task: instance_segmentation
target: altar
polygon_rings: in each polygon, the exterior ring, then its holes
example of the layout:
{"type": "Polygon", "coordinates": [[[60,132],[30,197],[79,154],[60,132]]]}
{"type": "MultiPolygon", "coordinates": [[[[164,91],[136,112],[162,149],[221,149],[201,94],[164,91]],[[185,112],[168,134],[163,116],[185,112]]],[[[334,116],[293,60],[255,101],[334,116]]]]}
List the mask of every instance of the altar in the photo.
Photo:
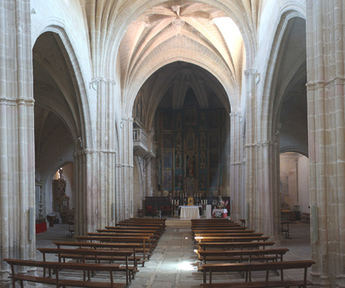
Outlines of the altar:
{"type": "Polygon", "coordinates": [[[199,219],[200,217],[199,210],[199,206],[180,206],[181,210],[180,211],[180,218],[183,219],[199,219]]]}

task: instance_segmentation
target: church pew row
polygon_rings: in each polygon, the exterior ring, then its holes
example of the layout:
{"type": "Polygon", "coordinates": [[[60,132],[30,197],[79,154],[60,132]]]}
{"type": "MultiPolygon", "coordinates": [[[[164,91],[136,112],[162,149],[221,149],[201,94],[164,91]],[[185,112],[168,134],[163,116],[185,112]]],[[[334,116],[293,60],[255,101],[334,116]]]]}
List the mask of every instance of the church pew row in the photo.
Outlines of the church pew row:
{"type": "Polygon", "coordinates": [[[276,243],[272,241],[253,241],[249,242],[245,241],[247,242],[199,242],[198,245],[198,250],[223,249],[242,249],[246,248],[251,249],[259,249],[260,247],[264,250],[266,246],[272,246],[276,243]]]}
{"type": "Polygon", "coordinates": [[[53,285],[57,287],[126,287],[138,270],[137,263],[142,263],[143,267],[151,254],[165,228],[165,220],[153,221],[150,219],[130,219],[130,223],[107,228],[113,228],[114,230],[102,229],[104,233],[94,232],[86,236],[77,236],[76,239],[84,241],[55,241],[56,248],[37,248],[43,255],[43,261],[14,259],[6,259],[12,269],[12,275],[11,275],[13,287],[15,287],[15,282],[19,281],[22,288],[24,281],[53,285]],[[39,276],[21,273],[16,273],[16,266],[26,266],[30,267],[43,268],[43,275],[39,276]],[[68,279],[68,273],[65,272],[59,276],[56,270],[70,270],[83,271],[83,280],[68,279]],[[109,272],[109,282],[102,282],[92,281],[89,276],[98,271],[109,272]],[[113,282],[113,271],[120,271],[126,273],[126,284],[113,282]],[[53,254],[57,255],[58,261],[46,261],[46,254],[53,254]],[[104,264],[100,261],[112,262],[114,264],[104,264]],[[77,247],[72,249],[60,248],[65,246],[70,247],[77,247]],[[56,278],[52,277],[52,270],[56,276],[56,278]],[[128,261],[132,261],[133,265],[129,265],[128,261]],[[49,273],[47,277],[47,269],[49,273]]]}
{"type": "Polygon", "coordinates": [[[267,236],[226,236],[223,235],[219,236],[195,236],[194,238],[197,243],[204,242],[220,242],[218,241],[225,242],[240,242],[255,241],[253,240],[260,241],[266,241],[270,238],[267,236]]]}
{"type": "MultiPolygon", "coordinates": [[[[123,265],[119,267],[125,268],[126,274],[126,281],[127,283],[134,279],[134,275],[137,271],[137,258],[133,257],[134,251],[130,249],[98,249],[78,248],[74,249],[52,248],[37,248],[38,251],[42,253],[43,258],[43,262],[46,262],[46,254],[53,254],[58,256],[58,262],[62,262],[66,263],[66,259],[71,259],[79,261],[77,262],[85,263],[90,260],[96,263],[101,263],[101,261],[106,261],[111,263],[118,262],[123,265]],[[128,264],[130,260],[133,264],[128,264]]],[[[45,276],[45,270],[44,273],[45,276]]]]}
{"type": "Polygon", "coordinates": [[[165,220],[166,219],[157,219],[139,218],[131,218],[129,219],[123,220],[118,223],[117,225],[128,226],[149,226],[158,227],[164,231],[166,227],[165,220]]]}
{"type": "Polygon", "coordinates": [[[295,286],[300,287],[306,287],[313,284],[307,280],[307,269],[316,262],[309,260],[297,260],[295,261],[286,261],[262,263],[255,262],[247,263],[229,263],[207,264],[203,264],[198,268],[203,274],[203,283],[199,286],[206,288],[226,287],[239,288],[246,288],[285,287],[295,286]],[[221,282],[214,283],[212,277],[215,272],[218,274],[222,272],[234,272],[245,273],[245,279],[240,282],[221,282]],[[292,269],[304,269],[303,279],[296,279],[292,280],[284,279],[284,271],[292,269]],[[260,279],[258,280],[253,280],[252,273],[257,271],[265,272],[266,274],[265,280],[260,279]],[[280,271],[280,278],[274,277],[273,279],[269,277],[271,271],[280,271]],[[207,273],[208,275],[208,284],[207,281],[207,273]]]}
{"type": "Polygon", "coordinates": [[[154,230],[157,235],[161,236],[164,231],[165,230],[161,227],[163,226],[157,226],[141,225],[135,224],[137,225],[125,225],[119,224],[116,226],[106,226],[105,228],[106,230],[117,231],[124,231],[139,230],[144,232],[154,230]]]}
{"type": "Polygon", "coordinates": [[[143,253],[144,260],[148,259],[152,253],[153,249],[152,238],[149,236],[77,236],[76,239],[80,241],[88,241],[94,243],[107,243],[116,244],[114,243],[127,245],[128,244],[138,244],[137,248],[142,249],[143,253]]]}
{"type": "Polygon", "coordinates": [[[153,230],[143,230],[123,229],[97,229],[97,232],[89,232],[88,235],[95,235],[98,233],[113,235],[114,235],[135,236],[139,234],[140,235],[153,235],[153,238],[157,240],[159,239],[160,235],[157,231],[153,230]]]}
{"type": "Polygon", "coordinates": [[[290,250],[286,248],[272,248],[270,249],[247,249],[233,250],[235,249],[229,250],[196,250],[196,253],[201,263],[205,264],[210,261],[226,262],[230,263],[237,262],[270,261],[283,261],[283,256],[290,250]]]}
{"type": "Polygon", "coordinates": [[[16,282],[19,281],[22,288],[24,286],[24,281],[39,283],[46,285],[52,285],[56,287],[88,287],[92,288],[96,287],[103,288],[123,288],[128,286],[128,282],[124,283],[120,283],[114,282],[114,277],[113,273],[117,271],[126,272],[126,268],[121,266],[120,264],[109,264],[87,263],[74,263],[52,262],[31,260],[13,259],[4,259],[11,267],[12,288],[16,288],[16,282]],[[35,275],[20,273],[16,267],[29,267],[42,268],[44,272],[40,275],[34,274],[35,275]],[[97,281],[89,275],[94,275],[97,272],[109,272],[109,277],[108,281],[97,281]],[[80,279],[76,280],[77,276],[73,272],[73,280],[61,272],[64,271],[73,271],[81,271],[80,279]],[[46,269],[55,272],[53,273],[45,273],[46,269]]]}
{"type": "Polygon", "coordinates": [[[196,253],[200,262],[198,270],[203,272],[203,282],[200,287],[287,287],[291,286],[306,287],[312,284],[307,279],[307,270],[314,262],[310,260],[288,261],[283,261],[283,256],[287,253],[288,249],[284,248],[265,248],[274,245],[273,241],[266,241],[270,238],[252,230],[243,229],[241,230],[235,230],[240,226],[232,225],[222,219],[210,219],[210,221],[193,221],[199,224],[193,225],[192,230],[195,242],[198,246],[196,253]],[[245,273],[246,277],[245,281],[239,282],[223,283],[212,283],[212,272],[236,272],[245,273]],[[284,271],[286,269],[304,269],[304,278],[299,280],[284,280],[284,271]],[[262,271],[266,272],[266,279],[252,281],[251,274],[255,271],[262,271]],[[269,270],[280,270],[280,279],[269,279],[269,270]],[[207,272],[209,276],[209,283],[207,283],[206,278],[207,272]],[[211,261],[218,263],[206,264],[211,261]]]}

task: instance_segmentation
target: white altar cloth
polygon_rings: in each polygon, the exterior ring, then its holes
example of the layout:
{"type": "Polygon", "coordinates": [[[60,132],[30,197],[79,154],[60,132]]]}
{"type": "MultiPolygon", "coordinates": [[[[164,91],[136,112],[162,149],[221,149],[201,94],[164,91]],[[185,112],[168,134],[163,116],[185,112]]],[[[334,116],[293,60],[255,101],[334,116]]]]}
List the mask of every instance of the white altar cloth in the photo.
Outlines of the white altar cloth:
{"type": "Polygon", "coordinates": [[[181,209],[180,214],[180,218],[183,219],[199,219],[200,217],[199,210],[199,206],[180,206],[181,209]]]}

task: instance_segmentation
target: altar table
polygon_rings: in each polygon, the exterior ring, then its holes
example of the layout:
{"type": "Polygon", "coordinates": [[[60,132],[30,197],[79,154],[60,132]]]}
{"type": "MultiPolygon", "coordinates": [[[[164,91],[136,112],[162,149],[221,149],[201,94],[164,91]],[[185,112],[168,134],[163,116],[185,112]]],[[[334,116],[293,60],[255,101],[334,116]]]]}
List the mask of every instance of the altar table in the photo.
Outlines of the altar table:
{"type": "Polygon", "coordinates": [[[200,217],[199,210],[199,206],[180,206],[181,209],[180,214],[180,218],[183,219],[199,219],[200,217]]]}

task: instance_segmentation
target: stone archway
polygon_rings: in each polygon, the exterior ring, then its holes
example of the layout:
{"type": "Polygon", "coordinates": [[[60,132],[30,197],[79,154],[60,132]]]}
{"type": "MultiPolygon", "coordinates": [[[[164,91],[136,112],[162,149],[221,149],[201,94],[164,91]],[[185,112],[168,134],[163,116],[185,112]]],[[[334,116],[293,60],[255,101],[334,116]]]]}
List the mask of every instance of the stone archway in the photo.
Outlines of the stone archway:
{"type": "MultiPolygon", "coordinates": [[[[263,99],[250,99],[247,104],[246,135],[246,150],[247,164],[246,173],[254,176],[247,179],[246,185],[248,209],[248,217],[251,227],[263,231],[279,240],[280,228],[280,207],[279,186],[279,174],[280,130],[289,140],[288,133],[293,134],[291,129],[281,130],[282,126],[280,117],[287,106],[281,104],[295,94],[297,89],[301,98],[305,99],[306,65],[306,42],[305,21],[299,13],[291,10],[282,15],[275,36],[263,86],[263,99]],[[260,125],[255,125],[256,117],[253,113],[256,105],[262,105],[259,117],[260,125]]],[[[255,91],[256,81],[258,83],[256,71],[248,71],[249,91],[255,91]]],[[[307,152],[307,137],[303,137],[300,141],[307,152]]],[[[286,147],[291,144],[288,140],[285,145],[286,147]]],[[[306,125],[303,133],[307,135],[306,125]]],[[[306,112],[303,113],[306,122],[306,112]]]]}
{"type": "MultiPolygon", "coordinates": [[[[47,214],[54,212],[50,195],[52,194],[51,176],[56,172],[57,167],[61,167],[64,163],[69,162],[74,163],[76,169],[74,169],[74,178],[78,180],[75,187],[77,195],[80,188],[80,183],[86,179],[78,179],[84,168],[79,165],[77,156],[86,141],[86,134],[84,130],[84,111],[79,97],[80,95],[75,73],[68,54],[59,35],[53,32],[45,32],[37,39],[33,49],[33,67],[35,110],[35,134],[36,184],[43,188],[42,194],[46,195],[45,208],[40,216],[45,218],[47,214]]],[[[77,202],[77,206],[83,204],[77,202]]],[[[41,203],[36,203],[36,205],[41,205],[41,203]]],[[[73,218],[77,218],[75,214],[73,218]]],[[[77,222],[77,230],[79,226],[77,222]]]]}
{"type": "MultiPolygon", "coordinates": [[[[224,89],[214,76],[200,67],[187,63],[178,61],[163,67],[152,74],[139,91],[133,108],[134,134],[134,149],[135,157],[140,157],[146,168],[144,177],[145,189],[155,196],[164,196],[168,195],[172,198],[181,201],[188,195],[197,199],[222,196],[229,197],[230,175],[229,167],[230,149],[230,120],[229,116],[230,104],[224,107],[222,103],[228,98],[224,89]]],[[[134,191],[135,195],[140,191],[134,191]]]]}

